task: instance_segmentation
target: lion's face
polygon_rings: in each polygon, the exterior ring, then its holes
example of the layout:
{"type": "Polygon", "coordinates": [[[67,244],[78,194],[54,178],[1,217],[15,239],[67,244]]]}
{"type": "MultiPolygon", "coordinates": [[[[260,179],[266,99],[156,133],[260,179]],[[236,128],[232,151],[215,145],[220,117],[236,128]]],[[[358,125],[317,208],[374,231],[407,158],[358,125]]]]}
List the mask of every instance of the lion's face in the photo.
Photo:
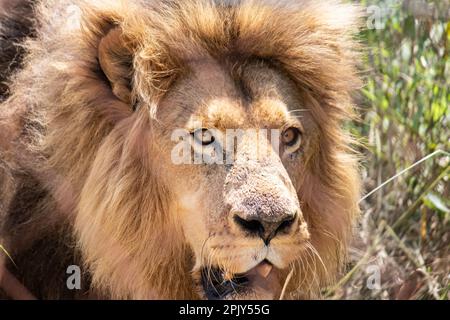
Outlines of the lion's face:
{"type": "Polygon", "coordinates": [[[309,238],[308,226],[303,215],[297,191],[295,179],[302,170],[304,161],[315,132],[314,125],[296,91],[293,83],[280,72],[263,63],[251,63],[234,71],[219,63],[206,61],[191,64],[191,74],[177,83],[160,106],[158,133],[162,149],[165,155],[163,171],[167,173],[170,186],[175,195],[180,220],[186,240],[194,253],[195,259],[194,273],[203,287],[204,293],[208,298],[278,298],[282,285],[280,277],[301,254],[309,238]],[[177,163],[177,141],[171,133],[184,128],[189,146],[188,163],[177,163]],[[222,146],[223,151],[228,157],[212,163],[205,160],[193,163],[200,155],[212,155],[214,146],[222,146]],[[268,129],[265,131],[256,131],[251,129],[268,129]],[[230,139],[230,132],[236,135],[230,139]]]}
{"type": "MultiPolygon", "coordinates": [[[[119,298],[267,298],[295,298],[316,296],[320,289],[334,281],[342,266],[353,223],[358,212],[359,179],[356,160],[349,146],[352,141],[340,126],[352,116],[351,92],[359,85],[353,66],[356,58],[350,34],[356,16],[352,7],[300,1],[299,6],[284,6],[283,1],[268,7],[264,2],[244,1],[236,6],[221,6],[209,1],[182,1],[185,11],[169,4],[162,10],[130,11],[116,27],[94,15],[102,35],[93,30],[85,45],[97,56],[89,61],[96,73],[73,83],[75,92],[97,78],[98,68],[106,75],[94,83],[102,95],[89,88],[83,101],[98,95],[94,102],[105,129],[113,127],[98,147],[85,147],[96,151],[93,163],[89,165],[77,208],[76,229],[86,264],[90,266],[94,285],[119,298]],[[98,42],[97,52],[91,45],[98,42]]],[[[59,129],[75,137],[74,128],[86,137],[83,128],[88,127],[92,136],[99,135],[96,123],[77,127],[68,120],[59,129]]],[[[65,136],[56,130],[48,144],[55,145],[65,136]]],[[[74,168],[80,168],[78,161],[90,158],[74,156],[74,168]]],[[[129,10],[119,7],[116,12],[118,17],[129,10]]],[[[60,152],[61,159],[66,159],[66,153],[60,152]]]]}

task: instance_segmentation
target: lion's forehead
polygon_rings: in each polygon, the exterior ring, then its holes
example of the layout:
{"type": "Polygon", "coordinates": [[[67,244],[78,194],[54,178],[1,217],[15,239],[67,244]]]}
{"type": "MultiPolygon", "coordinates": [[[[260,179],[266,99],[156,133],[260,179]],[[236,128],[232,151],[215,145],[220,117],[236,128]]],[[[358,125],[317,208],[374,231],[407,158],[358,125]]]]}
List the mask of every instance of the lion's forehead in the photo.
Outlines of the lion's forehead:
{"type": "Polygon", "coordinates": [[[196,61],[190,64],[190,72],[177,82],[167,94],[160,109],[161,116],[171,118],[167,123],[171,125],[181,126],[189,130],[201,127],[224,129],[247,128],[280,128],[293,121],[300,121],[296,114],[291,112],[303,107],[303,103],[298,95],[298,91],[292,81],[279,70],[274,69],[266,65],[253,63],[243,65],[241,68],[231,67],[227,64],[212,60],[196,61]],[[234,69],[238,69],[237,73],[234,69]]]}

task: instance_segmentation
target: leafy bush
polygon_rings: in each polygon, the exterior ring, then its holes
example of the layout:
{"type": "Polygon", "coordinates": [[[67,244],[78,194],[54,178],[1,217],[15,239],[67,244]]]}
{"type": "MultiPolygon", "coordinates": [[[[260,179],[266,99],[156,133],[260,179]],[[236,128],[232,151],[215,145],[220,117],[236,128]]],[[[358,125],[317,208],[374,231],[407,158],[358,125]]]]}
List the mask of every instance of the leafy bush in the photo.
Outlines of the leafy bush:
{"type": "Polygon", "coordinates": [[[357,1],[367,8],[367,27],[361,34],[361,41],[366,50],[363,72],[365,83],[360,103],[361,120],[351,125],[351,130],[362,142],[364,184],[366,193],[427,155],[432,156],[362,201],[362,219],[359,231],[360,238],[352,252],[348,274],[340,281],[339,285],[329,289],[325,294],[334,298],[363,299],[388,299],[397,298],[448,299],[450,284],[450,246],[449,155],[444,153],[450,150],[449,110],[450,92],[449,88],[450,70],[449,56],[450,46],[450,1],[397,1],[357,1]]]}

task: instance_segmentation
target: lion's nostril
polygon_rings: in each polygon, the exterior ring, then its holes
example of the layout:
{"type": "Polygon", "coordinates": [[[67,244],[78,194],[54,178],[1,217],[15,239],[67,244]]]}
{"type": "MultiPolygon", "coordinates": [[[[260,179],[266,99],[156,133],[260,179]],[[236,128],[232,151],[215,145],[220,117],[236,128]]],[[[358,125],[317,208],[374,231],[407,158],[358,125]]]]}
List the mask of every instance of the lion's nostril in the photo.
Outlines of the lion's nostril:
{"type": "Polygon", "coordinates": [[[298,215],[294,214],[295,215],[285,215],[275,220],[271,216],[269,220],[269,218],[262,215],[254,217],[250,220],[243,219],[238,215],[234,215],[233,219],[238,226],[245,231],[253,235],[257,235],[261,238],[267,246],[273,238],[279,233],[288,231],[293,224],[296,220],[298,215]]]}
{"type": "Polygon", "coordinates": [[[251,233],[257,235],[261,233],[264,233],[264,227],[260,221],[255,219],[253,220],[246,220],[242,218],[237,215],[234,215],[234,218],[233,218],[237,225],[238,225],[243,229],[246,231],[251,233]]]}
{"type": "Polygon", "coordinates": [[[294,223],[297,217],[297,216],[296,212],[294,215],[289,217],[289,216],[283,221],[281,223],[276,230],[277,234],[279,232],[285,231],[291,227],[294,223]]]}

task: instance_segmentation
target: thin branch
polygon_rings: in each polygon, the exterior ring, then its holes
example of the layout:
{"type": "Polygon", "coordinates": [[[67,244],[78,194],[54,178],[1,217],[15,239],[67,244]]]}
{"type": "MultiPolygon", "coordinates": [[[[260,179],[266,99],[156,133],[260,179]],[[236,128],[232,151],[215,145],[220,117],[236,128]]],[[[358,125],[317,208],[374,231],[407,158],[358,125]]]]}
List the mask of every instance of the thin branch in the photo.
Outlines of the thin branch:
{"type": "Polygon", "coordinates": [[[436,150],[436,151],[426,156],[400,172],[383,183],[365,195],[364,197],[360,199],[359,203],[360,203],[376,192],[378,191],[388,184],[404,174],[415,167],[428,160],[440,154],[447,155],[445,156],[450,156],[450,153],[442,150],[436,150]]]}

